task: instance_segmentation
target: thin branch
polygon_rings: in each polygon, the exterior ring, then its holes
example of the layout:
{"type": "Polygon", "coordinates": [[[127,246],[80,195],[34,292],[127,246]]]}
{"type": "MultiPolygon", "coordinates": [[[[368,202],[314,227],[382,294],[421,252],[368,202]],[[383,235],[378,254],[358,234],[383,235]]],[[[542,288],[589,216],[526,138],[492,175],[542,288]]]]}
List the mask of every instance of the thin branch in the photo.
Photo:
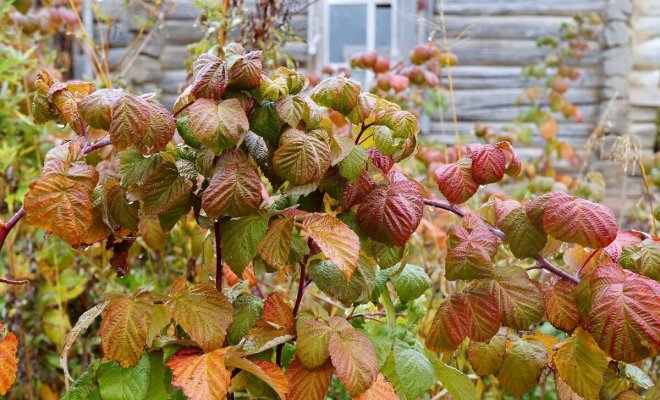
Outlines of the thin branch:
{"type": "MultiPolygon", "coordinates": [[[[538,266],[558,276],[576,283],[580,283],[580,279],[562,270],[558,267],[552,264],[539,255],[538,255],[533,258],[538,262],[538,266]]],[[[426,205],[447,210],[461,217],[465,217],[465,213],[454,205],[439,202],[426,199],[424,201],[426,205]]],[[[493,227],[489,227],[490,231],[503,240],[506,235],[500,230],[493,227]]]]}
{"type": "Polygon", "coordinates": [[[357,136],[355,140],[355,144],[359,144],[360,143],[359,141],[364,132],[370,127],[374,125],[374,122],[370,123],[365,125],[363,121],[362,124],[361,130],[357,136]]]}
{"type": "Polygon", "coordinates": [[[298,289],[297,295],[293,311],[294,317],[297,317],[301,304],[305,289],[306,285],[305,284],[306,271],[307,263],[307,255],[301,262],[300,260],[300,273],[298,289]]]}
{"type": "Polygon", "coordinates": [[[110,138],[106,138],[108,139],[101,140],[89,146],[87,146],[83,149],[83,153],[86,155],[96,150],[111,144],[110,138]]]}
{"type": "Polygon", "coordinates": [[[0,278],[0,283],[2,283],[12,285],[25,285],[30,283],[30,281],[26,279],[18,280],[11,279],[5,278],[0,278]]]}
{"type": "Polygon", "coordinates": [[[223,272],[222,259],[221,236],[221,227],[220,218],[214,222],[214,229],[216,261],[216,289],[218,292],[222,292],[222,286],[223,272]]]}
{"type": "Polygon", "coordinates": [[[195,102],[190,102],[181,108],[173,114],[173,117],[176,118],[186,109],[194,103],[195,102]]]}

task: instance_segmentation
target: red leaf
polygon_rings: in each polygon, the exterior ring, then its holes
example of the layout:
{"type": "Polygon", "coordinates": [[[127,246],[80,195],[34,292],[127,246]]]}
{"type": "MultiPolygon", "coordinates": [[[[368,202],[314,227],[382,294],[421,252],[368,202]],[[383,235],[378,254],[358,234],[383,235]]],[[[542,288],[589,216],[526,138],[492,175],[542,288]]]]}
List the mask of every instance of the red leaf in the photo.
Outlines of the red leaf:
{"type": "Polygon", "coordinates": [[[469,156],[472,161],[472,176],[475,182],[479,184],[487,184],[500,181],[504,176],[506,164],[506,157],[504,152],[499,148],[493,145],[472,145],[468,147],[469,156]]]}
{"type": "Polygon", "coordinates": [[[289,334],[295,334],[295,319],[291,308],[278,294],[274,293],[267,297],[264,303],[263,315],[263,319],[278,326],[285,332],[289,334]]]}
{"type": "Polygon", "coordinates": [[[492,294],[484,292],[475,292],[469,286],[461,292],[454,292],[449,299],[443,300],[436,314],[426,339],[426,346],[433,351],[454,351],[463,341],[467,337],[479,342],[488,342],[497,332],[500,327],[500,312],[497,306],[497,300],[492,294]]]}
{"type": "Polygon", "coordinates": [[[390,156],[383,155],[377,148],[373,147],[367,150],[369,158],[374,165],[375,166],[382,171],[383,174],[388,174],[394,165],[394,159],[390,156]]]}
{"type": "Polygon", "coordinates": [[[399,247],[404,245],[408,239],[417,228],[421,220],[424,204],[424,200],[421,192],[417,186],[408,180],[397,180],[383,183],[377,186],[368,194],[360,205],[357,212],[357,220],[360,227],[373,239],[386,243],[392,243],[399,247]]]}
{"type": "Polygon", "coordinates": [[[472,176],[472,160],[468,158],[462,158],[455,163],[439,165],[435,171],[436,180],[440,190],[449,201],[454,204],[459,204],[465,202],[475,194],[478,188],[478,184],[474,180],[472,176]]]}
{"type": "Polygon", "coordinates": [[[544,227],[547,233],[564,242],[577,243],[583,246],[593,248],[602,248],[607,246],[616,238],[618,230],[615,215],[608,207],[562,193],[555,193],[546,203],[543,218],[544,227]]]}
{"type": "Polygon", "coordinates": [[[342,206],[348,210],[354,205],[360,203],[364,198],[375,186],[374,182],[365,170],[354,182],[350,183],[350,182],[345,185],[342,195],[342,206]]]}
{"type": "Polygon", "coordinates": [[[630,229],[630,230],[619,231],[614,241],[605,248],[604,250],[610,257],[613,262],[618,262],[621,255],[622,250],[623,246],[627,245],[631,245],[638,244],[648,237],[646,233],[639,231],[630,229]]]}
{"type": "Polygon", "coordinates": [[[591,306],[587,321],[588,330],[596,340],[600,347],[608,353],[614,359],[629,362],[639,361],[656,352],[660,345],[660,284],[653,280],[623,269],[619,265],[611,263],[598,266],[588,279],[591,290],[591,306]]]}
{"type": "Polygon", "coordinates": [[[573,331],[576,327],[579,321],[580,317],[573,295],[576,284],[566,279],[554,279],[549,282],[544,283],[542,288],[546,306],[546,315],[551,324],[557,328],[567,332],[573,331]]]}
{"type": "Polygon", "coordinates": [[[202,98],[207,98],[217,100],[223,95],[228,84],[228,79],[226,70],[223,61],[215,55],[204,53],[193,64],[193,81],[191,87],[191,92],[197,99],[202,98]]]}

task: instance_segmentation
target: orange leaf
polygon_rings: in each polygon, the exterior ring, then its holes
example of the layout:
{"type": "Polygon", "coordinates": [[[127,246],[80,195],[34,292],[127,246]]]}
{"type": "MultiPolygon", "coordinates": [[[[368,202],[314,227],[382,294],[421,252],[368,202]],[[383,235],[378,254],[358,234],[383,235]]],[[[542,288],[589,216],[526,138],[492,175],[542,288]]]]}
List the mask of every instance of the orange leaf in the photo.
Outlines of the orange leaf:
{"type": "Polygon", "coordinates": [[[327,361],[319,367],[310,370],[305,368],[297,357],[289,366],[286,373],[289,383],[289,391],[287,397],[288,400],[324,400],[330,384],[334,369],[330,361],[327,361]]]}
{"type": "Polygon", "coordinates": [[[316,243],[321,249],[324,255],[337,266],[345,277],[349,282],[357,266],[360,248],[360,242],[356,233],[347,225],[337,218],[330,215],[318,214],[311,214],[303,220],[302,227],[316,243]]]}
{"type": "Polygon", "coordinates": [[[263,311],[263,319],[278,326],[285,332],[289,334],[295,334],[295,319],[290,306],[286,304],[282,297],[275,293],[273,293],[266,298],[263,311]]]}
{"type": "Polygon", "coordinates": [[[212,284],[195,284],[187,285],[184,279],[175,283],[171,290],[170,298],[165,304],[173,318],[200,347],[206,351],[214,350],[222,346],[225,338],[227,329],[233,320],[233,309],[231,304],[223,294],[218,292],[212,284]]]}
{"type": "Polygon", "coordinates": [[[385,380],[385,377],[379,373],[377,377],[376,381],[367,391],[360,395],[352,398],[355,400],[398,400],[399,398],[391,384],[385,380]]]}
{"type": "MultiPolygon", "coordinates": [[[[17,375],[18,361],[17,357],[18,339],[13,333],[8,333],[0,342],[0,396],[5,395],[13,384],[17,375]]],[[[0,331],[3,327],[1,321],[0,323],[0,331]]]]}
{"type": "Polygon", "coordinates": [[[277,365],[271,362],[265,361],[252,361],[245,358],[239,357],[231,353],[226,354],[225,362],[227,367],[239,369],[247,372],[262,380],[267,384],[284,400],[289,388],[287,377],[282,372],[281,368],[277,365]]]}
{"type": "Polygon", "coordinates": [[[275,220],[271,224],[266,234],[258,244],[258,254],[272,267],[280,269],[287,264],[290,251],[294,225],[294,220],[291,218],[281,218],[275,220]]]}
{"type": "Polygon", "coordinates": [[[131,367],[137,364],[142,354],[142,349],[146,344],[147,334],[153,312],[153,304],[149,292],[142,292],[134,296],[130,295],[117,295],[112,299],[102,315],[102,321],[99,333],[101,337],[103,352],[106,359],[117,361],[125,368],[131,367]]]}
{"type": "Polygon", "coordinates": [[[175,353],[173,356],[166,361],[166,365],[172,370],[173,375],[172,382],[172,386],[181,388],[189,400],[198,400],[221,399],[227,394],[229,385],[231,381],[231,375],[225,366],[225,357],[226,349],[220,349],[204,354],[200,354],[197,348],[184,348],[175,353]]]}
{"type": "Polygon", "coordinates": [[[26,220],[29,224],[37,226],[54,233],[73,246],[78,246],[85,242],[88,229],[93,221],[91,194],[99,178],[99,173],[92,166],[75,164],[59,159],[55,159],[45,164],[41,177],[30,185],[25,200],[26,220]]]}

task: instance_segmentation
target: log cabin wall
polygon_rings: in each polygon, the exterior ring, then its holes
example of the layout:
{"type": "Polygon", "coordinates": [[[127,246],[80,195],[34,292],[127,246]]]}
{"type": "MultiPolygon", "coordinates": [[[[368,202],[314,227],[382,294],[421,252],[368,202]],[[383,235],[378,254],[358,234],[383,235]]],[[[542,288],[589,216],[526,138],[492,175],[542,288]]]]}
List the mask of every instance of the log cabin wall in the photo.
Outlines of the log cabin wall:
{"type": "MultiPolygon", "coordinates": [[[[618,135],[631,131],[639,139],[644,155],[659,150],[658,111],[660,104],[660,0],[445,0],[444,8],[446,32],[451,50],[459,56],[459,66],[452,68],[459,131],[469,138],[476,123],[488,124],[498,129],[510,123],[523,109],[514,104],[524,88],[533,83],[521,77],[521,67],[541,60],[547,51],[536,47],[537,38],[556,35],[561,24],[577,14],[599,13],[604,21],[599,41],[591,42],[591,53],[580,63],[585,75],[569,91],[568,98],[581,107],[585,120],[581,124],[560,118],[559,138],[580,150],[609,106],[607,145],[618,135]]],[[[104,0],[95,5],[114,21],[110,33],[108,65],[121,71],[123,61],[135,54],[134,61],[124,72],[123,79],[139,92],[156,91],[167,107],[173,103],[186,77],[184,62],[189,56],[187,45],[200,39],[204,33],[196,22],[199,12],[190,0],[167,0],[161,11],[163,19],[145,31],[152,38],[127,56],[131,41],[141,29],[150,8],[135,0],[104,0]]],[[[433,33],[437,38],[440,25],[439,3],[434,0],[397,0],[397,54],[405,57],[414,43],[424,42],[433,33]]],[[[289,43],[285,48],[302,68],[318,72],[322,66],[318,55],[324,45],[322,8],[324,0],[316,0],[291,20],[292,25],[307,42],[289,43]]],[[[608,187],[606,203],[620,211],[640,200],[642,187],[640,179],[624,174],[622,168],[609,161],[607,152],[589,155],[589,168],[604,172],[608,187]]],[[[423,126],[423,135],[429,139],[453,143],[454,133],[451,114],[438,111],[423,126]]],[[[527,158],[538,157],[541,151],[538,136],[532,145],[519,150],[527,158]]],[[[99,33],[107,35],[107,28],[97,24],[94,28],[98,42],[99,33]]],[[[85,57],[79,57],[78,72],[85,71],[85,57]]],[[[560,170],[575,173],[576,168],[560,164],[560,170]]]]}

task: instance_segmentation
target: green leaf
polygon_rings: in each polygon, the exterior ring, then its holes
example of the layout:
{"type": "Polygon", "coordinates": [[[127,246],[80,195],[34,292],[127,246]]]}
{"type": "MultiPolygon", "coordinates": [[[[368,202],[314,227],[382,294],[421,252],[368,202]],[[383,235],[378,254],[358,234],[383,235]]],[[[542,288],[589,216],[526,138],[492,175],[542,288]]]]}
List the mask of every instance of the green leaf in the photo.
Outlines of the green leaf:
{"type": "Polygon", "coordinates": [[[392,278],[392,281],[396,291],[401,301],[404,303],[417,299],[427,290],[431,287],[431,280],[424,270],[424,269],[418,266],[410,264],[407,264],[400,272],[392,278]]]}
{"type": "Polygon", "coordinates": [[[359,82],[346,77],[344,74],[326,79],[316,86],[310,93],[312,100],[318,104],[335,110],[344,115],[349,114],[357,104],[361,90],[361,86],[359,82]]]}
{"type": "Polygon", "coordinates": [[[199,99],[193,105],[189,107],[189,122],[194,133],[198,141],[218,155],[224,150],[234,147],[238,143],[250,126],[244,110],[239,100],[234,98],[222,101],[216,105],[215,101],[207,99],[199,99]]]}
{"type": "Polygon", "coordinates": [[[141,185],[144,181],[163,161],[162,157],[160,155],[156,155],[145,157],[134,148],[130,148],[122,152],[120,158],[120,183],[124,188],[128,188],[134,185],[141,185]]]}
{"type": "Polygon", "coordinates": [[[542,343],[535,340],[518,339],[513,344],[504,357],[502,367],[498,373],[497,378],[505,389],[514,396],[519,396],[533,389],[538,383],[542,371],[548,362],[548,357],[546,349],[542,343]]]}
{"type": "Polygon", "coordinates": [[[413,138],[419,130],[417,119],[412,113],[394,108],[388,108],[381,111],[376,114],[375,123],[377,125],[383,125],[391,129],[394,138],[401,138],[406,139],[413,138]]]}
{"type": "Polygon", "coordinates": [[[114,179],[107,179],[103,186],[104,214],[104,221],[111,227],[115,229],[120,226],[134,232],[137,231],[138,216],[139,202],[129,203],[125,192],[121,186],[114,179]]]}
{"type": "Polygon", "coordinates": [[[88,366],[88,367],[80,376],[64,395],[60,400],[88,400],[93,391],[97,391],[96,376],[101,361],[97,359],[88,366]]]}
{"type": "Polygon", "coordinates": [[[258,215],[251,215],[230,220],[222,224],[221,229],[221,248],[229,251],[223,253],[224,260],[236,275],[241,276],[244,270],[257,254],[257,248],[260,241],[266,233],[268,226],[268,218],[258,215]]]}
{"type": "Polygon", "coordinates": [[[273,76],[273,79],[264,76],[259,86],[259,92],[263,98],[268,100],[275,101],[288,95],[289,91],[287,77],[279,75],[281,76],[273,76]]]}
{"type": "Polygon", "coordinates": [[[338,167],[340,174],[350,182],[354,182],[365,170],[368,158],[366,151],[363,147],[358,145],[353,147],[352,151],[344,159],[339,162],[338,167]]]}
{"type": "Polygon", "coordinates": [[[249,161],[243,153],[237,150],[226,151],[218,158],[215,173],[202,196],[202,207],[209,217],[215,219],[223,215],[236,216],[243,216],[257,211],[261,202],[261,179],[257,170],[249,161]]]}
{"type": "Polygon", "coordinates": [[[393,350],[393,357],[395,370],[398,378],[399,384],[396,389],[408,399],[414,399],[426,392],[435,382],[434,367],[422,352],[402,341],[397,339],[394,343],[393,350]]]}
{"type": "Polygon", "coordinates": [[[321,366],[329,356],[328,346],[331,334],[333,330],[327,323],[314,320],[298,320],[297,327],[297,340],[296,355],[306,369],[313,369],[321,366]]]}
{"type": "Polygon", "coordinates": [[[272,146],[277,146],[279,140],[281,129],[284,124],[279,117],[276,109],[274,103],[266,101],[261,104],[254,107],[249,116],[249,122],[252,131],[263,138],[272,146]]]}
{"type": "Polygon", "coordinates": [[[233,302],[233,321],[227,332],[227,339],[229,344],[232,345],[237,344],[255,324],[257,320],[261,319],[263,308],[263,301],[258,297],[251,295],[242,295],[233,302]]]}
{"type": "Polygon", "coordinates": [[[518,258],[531,258],[537,255],[545,246],[547,242],[547,237],[543,230],[533,224],[528,217],[524,208],[521,207],[511,211],[498,223],[498,227],[506,234],[505,241],[513,253],[518,258]]]}
{"type": "Polygon", "coordinates": [[[377,125],[372,128],[373,132],[374,143],[378,149],[382,154],[387,156],[395,154],[398,149],[399,151],[399,142],[403,143],[400,139],[396,140],[393,137],[393,133],[391,129],[386,126],[382,125],[377,125]]]}
{"type": "Polygon", "coordinates": [[[165,367],[162,352],[158,352],[149,354],[150,370],[149,387],[145,399],[164,399],[162,400],[170,399],[170,395],[172,390],[170,382],[171,380],[171,371],[165,367]]]}
{"type": "Polygon", "coordinates": [[[637,245],[627,245],[623,246],[619,262],[622,267],[660,282],[660,242],[654,242],[649,239],[637,245]]]}
{"type": "Polygon", "coordinates": [[[185,143],[189,146],[196,149],[201,149],[202,145],[197,139],[190,125],[189,120],[187,115],[176,120],[176,128],[179,134],[185,143]]]}
{"type": "Polygon", "coordinates": [[[97,375],[102,400],[147,400],[147,394],[150,382],[150,363],[149,356],[145,353],[135,367],[127,368],[122,368],[118,363],[112,362],[103,363],[99,366],[97,375]]]}
{"type": "Polygon", "coordinates": [[[279,146],[273,156],[273,169],[279,176],[295,185],[302,185],[319,180],[323,176],[330,166],[330,148],[328,143],[297,129],[290,128],[283,133],[279,140],[279,146]]]}
{"type": "Polygon", "coordinates": [[[436,377],[451,396],[456,399],[475,400],[479,398],[476,388],[469,378],[459,370],[438,360],[435,364],[436,377]]]}
{"type": "Polygon", "coordinates": [[[600,391],[604,382],[603,375],[608,365],[608,360],[606,355],[598,346],[592,336],[581,328],[579,326],[574,332],[572,336],[558,344],[553,359],[554,365],[562,379],[580,396],[586,400],[598,400],[600,391]]]}
{"type": "Polygon", "coordinates": [[[358,261],[358,265],[350,281],[347,283],[346,279],[337,266],[328,260],[320,260],[316,259],[309,263],[308,269],[310,276],[319,289],[328,295],[335,298],[347,306],[357,302],[368,301],[375,285],[375,278],[377,266],[371,258],[361,255],[358,261]]]}
{"type": "Polygon", "coordinates": [[[178,170],[174,164],[167,162],[159,165],[144,181],[141,188],[142,204],[141,210],[145,215],[152,216],[157,215],[168,210],[172,206],[180,203],[183,199],[188,198],[192,189],[192,183],[188,180],[180,176],[178,170]]]}

